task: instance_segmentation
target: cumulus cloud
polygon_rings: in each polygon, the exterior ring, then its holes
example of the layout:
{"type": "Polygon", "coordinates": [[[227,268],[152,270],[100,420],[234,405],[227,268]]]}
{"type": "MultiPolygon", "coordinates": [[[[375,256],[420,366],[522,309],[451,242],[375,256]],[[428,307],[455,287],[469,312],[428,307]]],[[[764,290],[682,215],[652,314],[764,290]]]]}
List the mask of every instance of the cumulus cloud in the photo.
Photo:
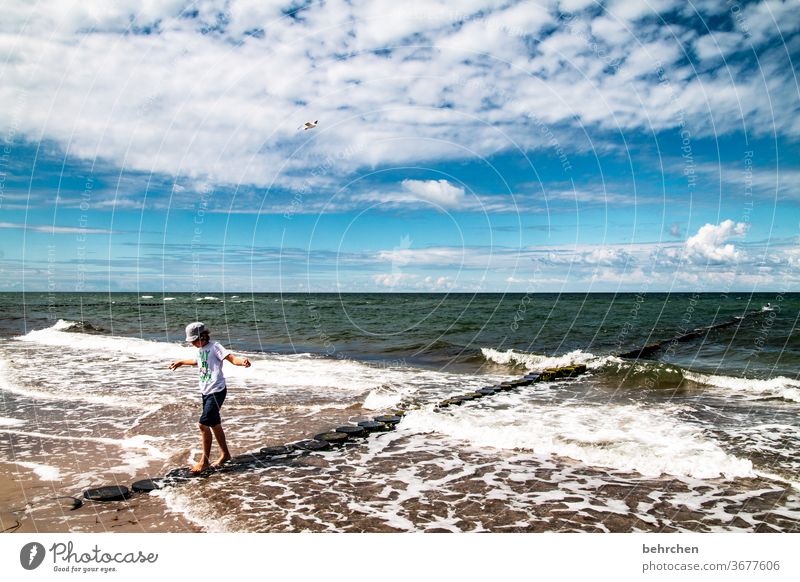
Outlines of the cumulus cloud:
{"type": "Polygon", "coordinates": [[[374,275],[373,279],[376,284],[382,287],[396,287],[417,280],[418,276],[414,274],[406,273],[393,273],[391,274],[382,274],[374,275]]]}
{"type": "Polygon", "coordinates": [[[451,289],[455,287],[455,282],[451,277],[445,276],[434,277],[430,276],[423,277],[417,274],[405,273],[396,273],[392,274],[374,275],[372,278],[374,284],[381,288],[387,288],[395,291],[401,289],[423,291],[441,291],[451,289]]]}
{"type": "Polygon", "coordinates": [[[716,263],[729,263],[736,262],[740,257],[740,252],[731,243],[727,243],[728,239],[745,236],[749,225],[745,223],[735,223],[729,219],[717,225],[707,224],[700,228],[697,233],[686,241],[685,248],[686,257],[696,262],[705,261],[716,263]]]}

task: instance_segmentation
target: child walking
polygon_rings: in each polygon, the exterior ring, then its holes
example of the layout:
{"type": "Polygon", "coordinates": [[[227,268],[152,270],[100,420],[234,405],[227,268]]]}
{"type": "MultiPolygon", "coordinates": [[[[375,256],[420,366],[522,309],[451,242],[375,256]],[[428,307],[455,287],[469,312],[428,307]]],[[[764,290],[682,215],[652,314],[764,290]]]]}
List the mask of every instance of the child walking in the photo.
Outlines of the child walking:
{"type": "Polygon", "coordinates": [[[220,467],[231,458],[221,422],[220,410],[227,393],[222,367],[224,359],[237,366],[250,367],[251,363],[247,358],[236,357],[220,344],[210,339],[209,331],[202,322],[193,322],[186,326],[186,340],[198,349],[197,359],[178,360],[171,363],[169,367],[171,371],[185,365],[199,366],[199,387],[202,393],[203,411],[198,424],[202,439],[202,459],[191,468],[192,473],[200,473],[210,466],[210,454],[213,434],[221,450],[220,456],[212,466],[220,467]]]}

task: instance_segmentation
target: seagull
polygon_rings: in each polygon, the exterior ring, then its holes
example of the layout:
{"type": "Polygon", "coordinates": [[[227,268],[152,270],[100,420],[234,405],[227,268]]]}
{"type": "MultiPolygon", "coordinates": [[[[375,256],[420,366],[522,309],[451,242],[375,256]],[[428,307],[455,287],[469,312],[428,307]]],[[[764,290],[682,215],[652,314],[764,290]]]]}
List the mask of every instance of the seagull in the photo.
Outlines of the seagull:
{"type": "Polygon", "coordinates": [[[301,128],[297,128],[300,129],[309,130],[314,128],[318,125],[318,120],[314,120],[316,121],[310,122],[310,121],[305,123],[301,128]]]}

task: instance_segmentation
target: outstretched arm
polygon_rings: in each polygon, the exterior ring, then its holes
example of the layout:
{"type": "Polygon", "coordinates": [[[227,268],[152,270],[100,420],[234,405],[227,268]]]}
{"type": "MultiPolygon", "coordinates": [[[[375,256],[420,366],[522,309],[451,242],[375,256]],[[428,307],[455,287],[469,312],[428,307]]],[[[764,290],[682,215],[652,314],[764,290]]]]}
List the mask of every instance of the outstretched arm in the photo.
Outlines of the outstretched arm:
{"type": "Polygon", "coordinates": [[[169,367],[170,370],[174,370],[180,367],[185,365],[192,366],[196,366],[196,360],[192,359],[185,360],[178,360],[171,363],[169,367]]]}
{"type": "Polygon", "coordinates": [[[238,366],[250,367],[251,363],[248,358],[243,358],[237,357],[232,354],[228,354],[225,359],[231,363],[238,366]]]}

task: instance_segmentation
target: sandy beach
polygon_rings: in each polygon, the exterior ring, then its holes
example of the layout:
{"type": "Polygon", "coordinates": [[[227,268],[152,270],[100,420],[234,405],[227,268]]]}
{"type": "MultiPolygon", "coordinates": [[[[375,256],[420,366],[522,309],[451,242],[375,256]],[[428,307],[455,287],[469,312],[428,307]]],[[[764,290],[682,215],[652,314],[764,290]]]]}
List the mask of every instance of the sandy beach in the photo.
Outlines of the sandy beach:
{"type": "Polygon", "coordinates": [[[143,533],[156,532],[197,532],[201,529],[177,513],[170,512],[163,501],[155,496],[147,494],[134,494],[129,500],[103,503],[85,500],[80,493],[58,482],[40,480],[33,472],[8,463],[0,463],[0,530],[5,533],[52,533],[107,532],[143,533]]]}

